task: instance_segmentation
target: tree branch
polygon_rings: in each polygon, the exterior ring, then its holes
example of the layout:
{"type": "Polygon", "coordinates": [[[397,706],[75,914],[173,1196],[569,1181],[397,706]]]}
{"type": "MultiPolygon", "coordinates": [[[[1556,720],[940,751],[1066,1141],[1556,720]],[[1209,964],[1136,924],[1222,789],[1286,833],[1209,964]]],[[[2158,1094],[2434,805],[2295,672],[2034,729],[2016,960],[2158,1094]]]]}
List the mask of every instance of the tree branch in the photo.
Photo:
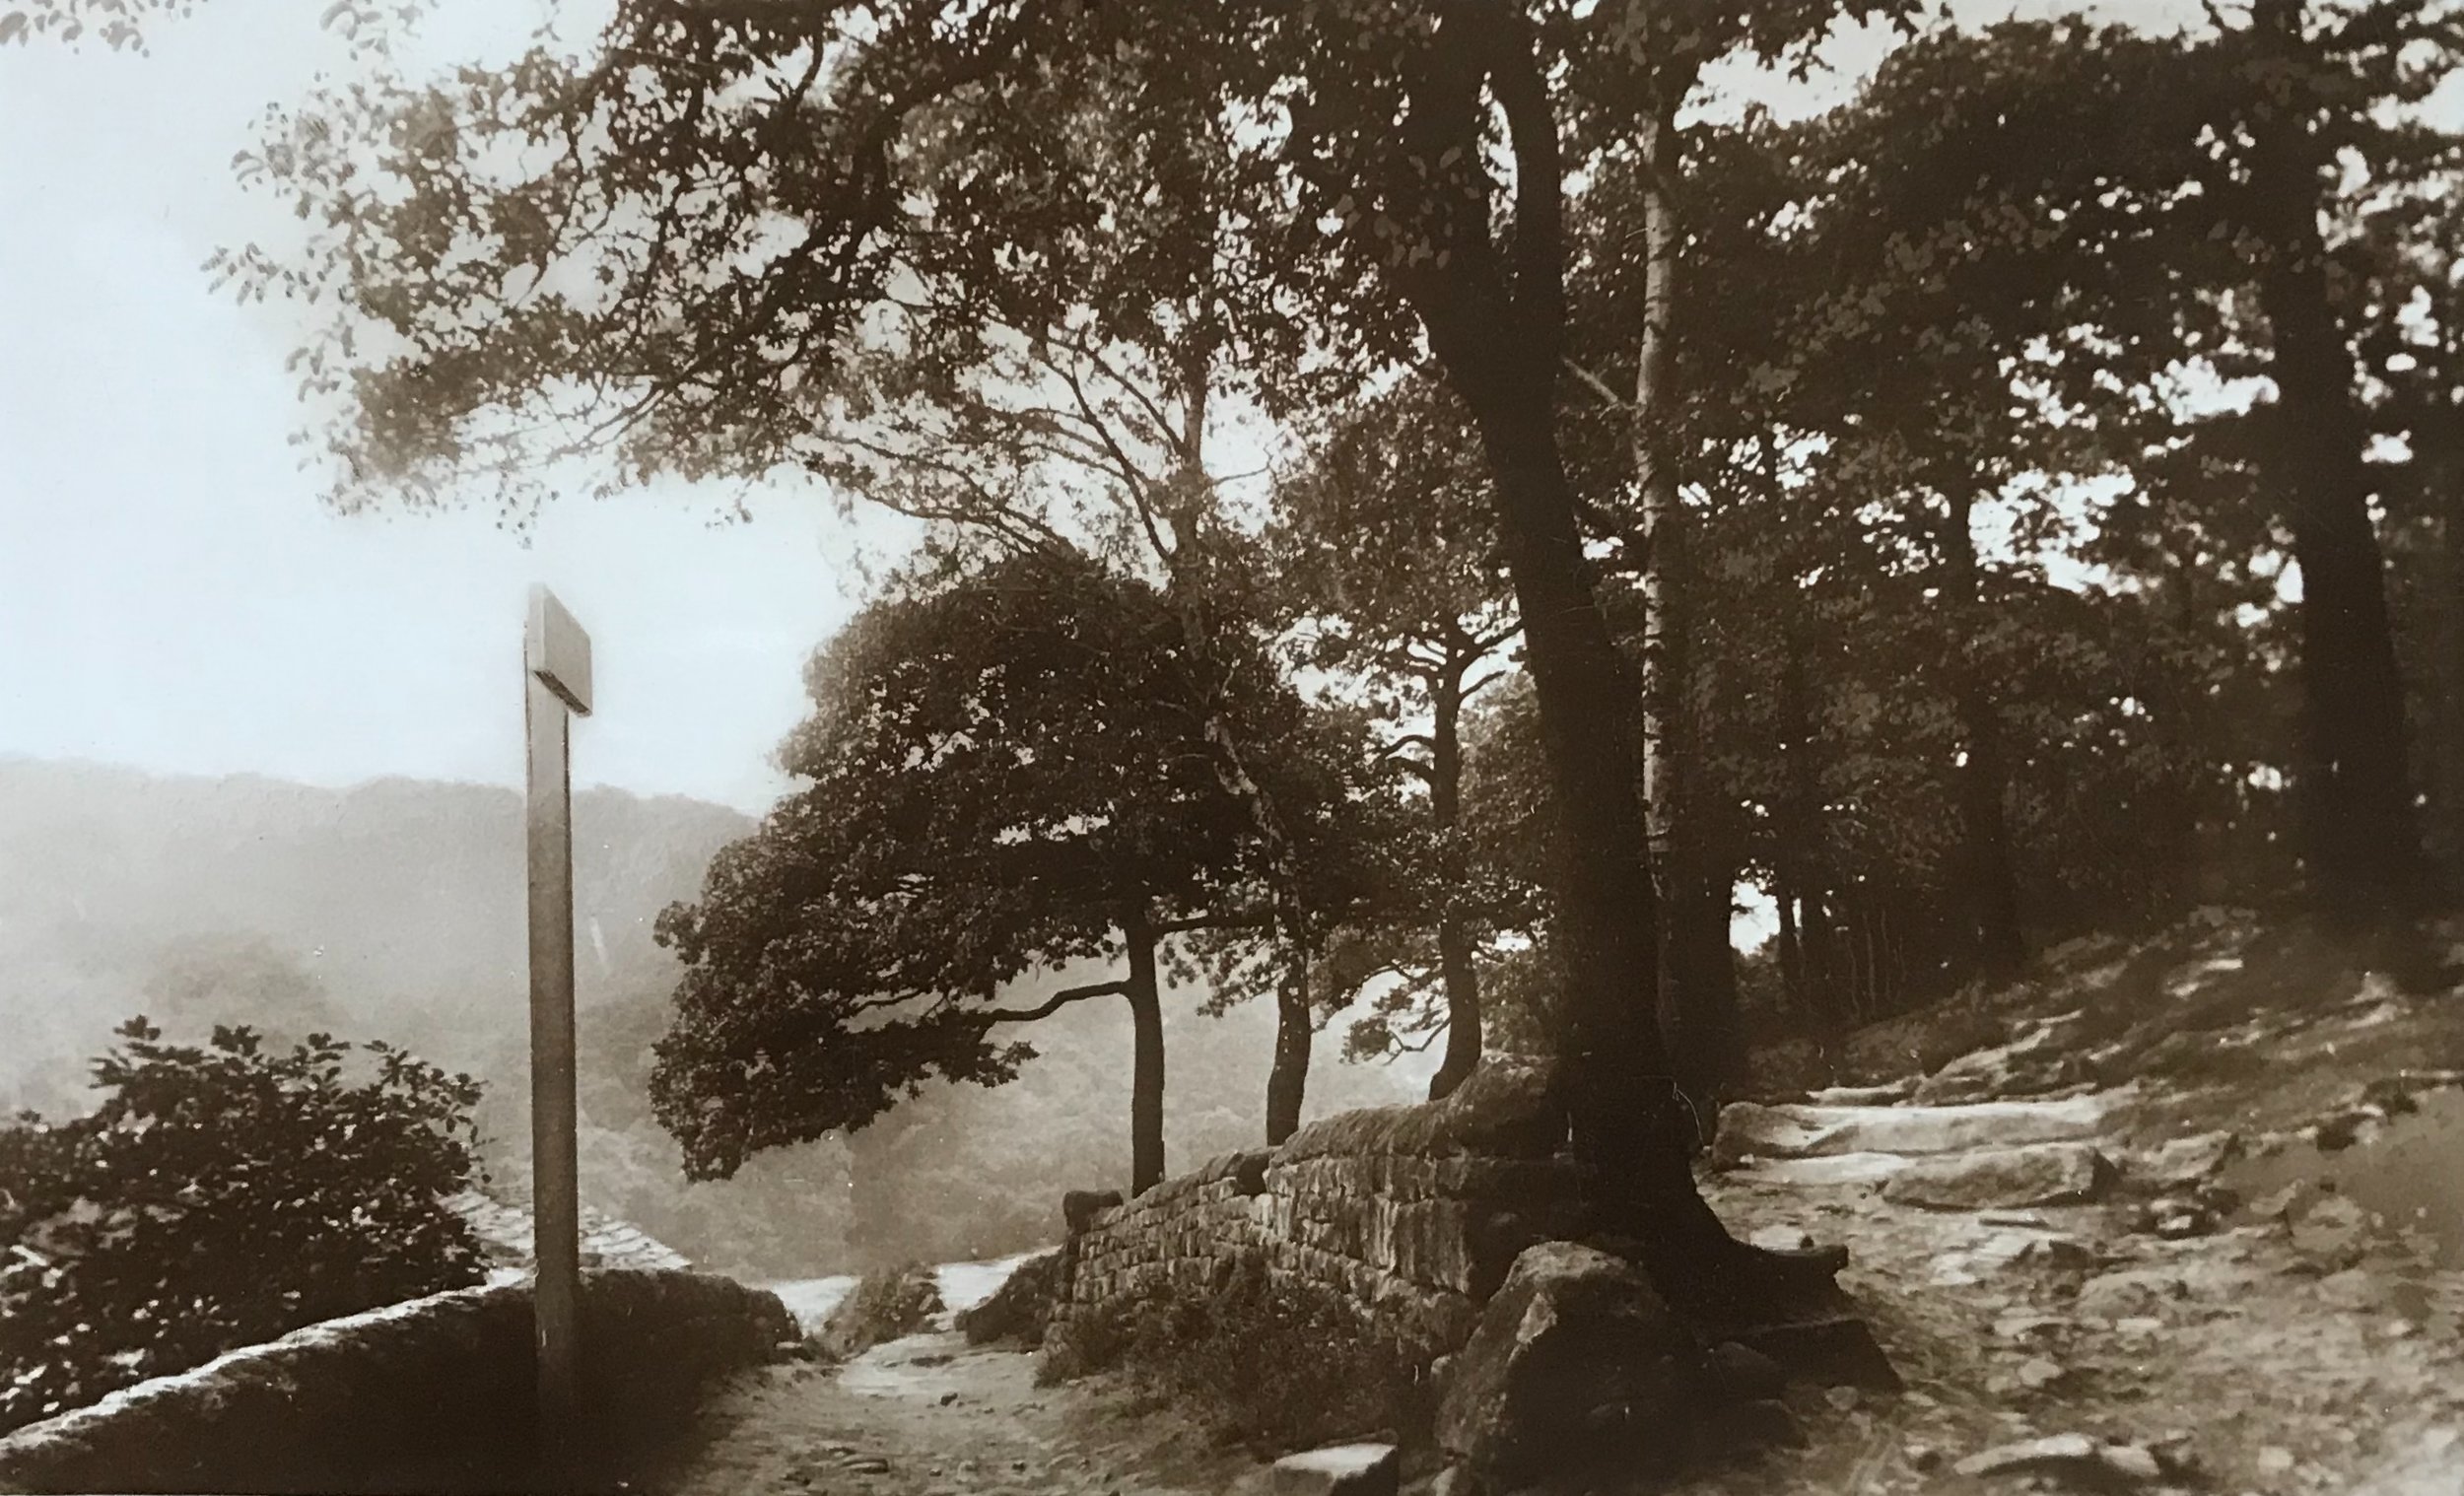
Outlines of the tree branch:
{"type": "Polygon", "coordinates": [[[986,1009],[977,1015],[986,1026],[1000,1023],[1035,1021],[1051,1015],[1068,1004],[1098,996],[1128,994],[1128,984],[1124,979],[1063,989],[1054,994],[1043,1003],[1031,1009],[986,1009]]]}

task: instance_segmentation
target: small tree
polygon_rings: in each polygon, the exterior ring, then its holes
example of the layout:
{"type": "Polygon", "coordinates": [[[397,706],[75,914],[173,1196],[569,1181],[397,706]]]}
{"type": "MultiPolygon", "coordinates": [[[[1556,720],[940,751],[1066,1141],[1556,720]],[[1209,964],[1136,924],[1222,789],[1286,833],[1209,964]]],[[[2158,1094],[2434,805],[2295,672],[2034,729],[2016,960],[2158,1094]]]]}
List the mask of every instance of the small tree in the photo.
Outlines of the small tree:
{"type": "Polygon", "coordinates": [[[170,1374],[309,1324],[481,1280],[483,1257],[468,1223],[441,1201],[470,1182],[476,1085],[378,1042],[363,1047],[374,1070],[352,1061],[352,1047],[320,1033],[283,1054],[267,1053],[252,1030],[218,1026],[204,1049],[164,1043],[160,1029],[137,1017],[117,1030],[122,1043],[95,1062],[96,1084],[109,1094],[92,1115],[54,1123],[30,1114],[0,1130],[0,1238],[13,1246],[0,1270],[0,1430],[50,1417],[146,1378],[170,1374]]]}
{"type": "Polygon", "coordinates": [[[1270,537],[1284,610],[1299,619],[1310,665],[1339,674],[1369,705],[1387,738],[1385,758],[1425,789],[1424,818],[1432,848],[1407,908],[1376,923],[1373,954],[1354,960],[1355,975],[1399,978],[1352,1037],[1357,1054],[1418,1047],[1442,1028],[1446,1049],[1429,1095],[1443,1098],[1472,1072],[1483,1051],[1476,946],[1508,892],[1473,864],[1462,829],[1466,713],[1484,690],[1511,671],[1499,658],[1517,633],[1476,444],[1463,410],[1433,374],[1413,378],[1346,410],[1314,444],[1311,461],[1278,483],[1270,537]],[[1443,1013],[1424,1020],[1415,1011],[1434,981],[1443,996],[1443,1013]]]}
{"type": "MultiPolygon", "coordinates": [[[[1163,1178],[1160,962],[1173,935],[1255,923],[1267,868],[1248,807],[1224,782],[1208,728],[1214,713],[1188,699],[1182,617],[1159,592],[1071,553],[1046,551],[927,578],[863,614],[807,671],[816,713],[787,743],[786,766],[810,783],[714,862],[701,904],[669,910],[659,931],[688,967],[652,1079],[654,1106],[696,1177],[728,1176],[754,1151],[864,1125],[930,1078],[998,1085],[1035,1052],[996,1033],[1095,997],[1123,997],[1133,1020],[1132,1187],[1141,1190],[1163,1178]],[[1119,975],[1057,986],[1029,1007],[996,1004],[1002,986],[1098,961],[1119,975]]],[[[1211,687],[1245,744],[1279,748],[1304,741],[1305,711],[1265,657],[1228,631],[1202,656],[1234,667],[1211,687]]],[[[1288,807],[1338,806],[1344,798],[1337,777],[1285,751],[1253,752],[1250,770],[1288,807]]]]}

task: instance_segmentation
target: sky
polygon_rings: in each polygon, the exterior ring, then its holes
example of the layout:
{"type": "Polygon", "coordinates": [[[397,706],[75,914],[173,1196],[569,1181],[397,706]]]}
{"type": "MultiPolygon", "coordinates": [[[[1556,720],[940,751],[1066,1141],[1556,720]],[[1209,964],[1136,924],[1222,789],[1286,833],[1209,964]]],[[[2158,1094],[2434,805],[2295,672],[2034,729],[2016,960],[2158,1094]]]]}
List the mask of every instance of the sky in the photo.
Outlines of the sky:
{"type": "MultiPolygon", "coordinates": [[[[242,192],[229,167],[267,103],[298,97],[342,51],[316,25],[325,0],[209,0],[188,17],[158,23],[149,55],[0,46],[0,754],[86,758],[184,774],[252,773],[334,786],[388,775],[517,784],[522,761],[519,632],[527,586],[550,584],[593,636],[597,713],[573,737],[576,782],[697,796],[758,811],[787,786],[770,754],[801,714],[800,663],[862,600],[862,565],[893,558],[903,531],[878,515],[842,520],[824,495],[779,487],[753,496],[750,523],[718,523],[734,496],[674,485],[622,498],[554,504],[526,537],[501,530],[486,511],[388,517],[330,513],[288,442],[300,419],[284,368],[297,318],[281,306],[240,306],[208,287],[206,256],[273,230],[271,200],[242,192]]],[[[505,55],[542,19],[539,0],[443,0],[422,48],[439,61],[505,55]]],[[[1845,71],[1805,84],[1745,86],[1790,113],[1836,101],[1886,44],[1863,35],[1828,49],[1845,71]]],[[[2167,25],[2197,13],[2195,4],[2133,0],[2105,14],[2167,25]]],[[[1962,16],[1989,20],[2010,8],[1961,5],[1962,16]]]]}

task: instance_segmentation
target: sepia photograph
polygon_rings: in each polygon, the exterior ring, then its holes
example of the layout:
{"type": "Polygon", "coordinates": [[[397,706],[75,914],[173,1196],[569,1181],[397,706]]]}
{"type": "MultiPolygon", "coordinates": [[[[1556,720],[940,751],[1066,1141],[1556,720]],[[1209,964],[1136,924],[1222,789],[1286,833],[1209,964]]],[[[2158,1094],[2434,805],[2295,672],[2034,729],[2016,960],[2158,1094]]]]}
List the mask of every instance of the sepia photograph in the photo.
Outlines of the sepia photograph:
{"type": "Polygon", "coordinates": [[[0,1492],[574,1496],[2464,1496],[2464,0],[0,0],[0,1492]]]}

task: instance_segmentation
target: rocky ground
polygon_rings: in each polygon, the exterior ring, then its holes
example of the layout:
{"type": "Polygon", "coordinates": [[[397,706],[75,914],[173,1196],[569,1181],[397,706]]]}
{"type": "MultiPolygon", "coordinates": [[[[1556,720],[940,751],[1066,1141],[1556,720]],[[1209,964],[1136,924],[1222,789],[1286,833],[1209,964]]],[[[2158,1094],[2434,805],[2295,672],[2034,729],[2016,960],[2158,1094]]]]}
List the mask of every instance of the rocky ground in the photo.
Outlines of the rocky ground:
{"type": "MultiPolygon", "coordinates": [[[[2447,988],[2407,997],[2382,978],[2335,970],[2248,920],[2224,916],[2145,953],[2079,948],[1989,1016],[2013,1039],[1847,1100],[1890,1102],[1888,1119],[1842,1111],[1803,1113],[1832,1129],[1796,1159],[1756,1158],[1712,1176],[1711,1194],[1734,1228],[1846,1243],[1853,1257],[1843,1281],[1863,1304],[1909,1386],[1896,1396],[1798,1394],[1805,1443],[1685,1483],[1690,1492],[2143,1490],[2464,1496],[2464,1000],[2447,988]],[[2000,1108],[2017,1153],[1968,1154],[1956,1164],[1855,1145],[1879,1138],[1908,1140],[2000,1108]]],[[[1912,1023],[1898,1037],[1915,1053],[1934,1037],[1912,1023]]]]}
{"type": "MultiPolygon", "coordinates": [[[[1801,1389],[1790,1395],[1802,1439],[1680,1482],[1682,1493],[2113,1491],[2464,1496],[2464,997],[2435,981],[2410,995],[2251,918],[2222,913],[2138,951],[2088,942],[2050,955],[2041,982],[1862,1033],[1849,1054],[1861,1087],[1729,1117],[1705,1189],[1739,1233],[1846,1244],[1853,1259],[1844,1277],[1907,1382],[1896,1394],[1801,1389]]],[[[681,1492],[1059,1493],[1217,1492],[1257,1484],[1257,1464],[1101,1382],[1038,1390],[1027,1353],[968,1347],[945,1328],[877,1348],[838,1371],[786,1366],[732,1395],[693,1458],[651,1483],[681,1492]]],[[[944,1281],[954,1308],[983,1297],[997,1268],[944,1281]]],[[[797,1286],[807,1313],[825,1313],[833,1284],[797,1286]]]]}

